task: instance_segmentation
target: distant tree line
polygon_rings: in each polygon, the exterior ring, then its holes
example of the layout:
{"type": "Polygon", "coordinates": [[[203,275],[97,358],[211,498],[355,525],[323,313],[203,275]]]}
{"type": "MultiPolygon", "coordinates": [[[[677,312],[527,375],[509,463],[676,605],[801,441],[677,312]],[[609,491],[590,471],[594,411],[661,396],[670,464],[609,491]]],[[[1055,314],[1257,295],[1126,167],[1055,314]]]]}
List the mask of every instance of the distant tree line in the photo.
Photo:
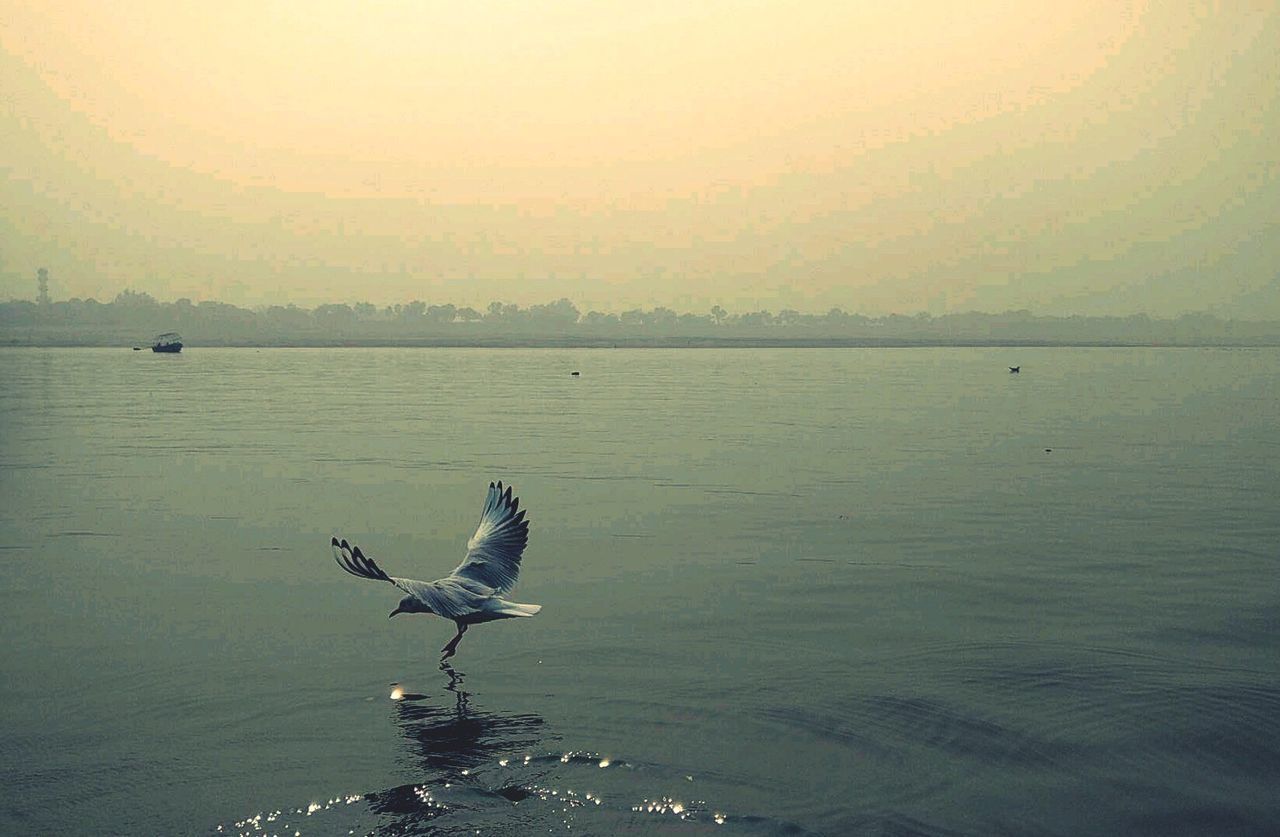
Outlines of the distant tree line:
{"type": "Polygon", "coordinates": [[[216,301],[158,301],[147,293],[125,290],[108,303],[87,299],[32,302],[23,300],[0,303],[0,343],[36,345],[134,345],[161,331],[178,331],[193,345],[495,344],[521,342],[578,345],[638,344],[707,345],[740,343],[991,344],[1013,343],[1183,345],[1280,345],[1280,323],[1220,319],[1203,313],[1162,320],[1142,315],[1123,317],[1041,317],[1024,310],[999,313],[965,312],[934,317],[926,314],[869,317],[834,308],[820,315],[791,309],[730,312],[718,305],[703,313],[680,313],[664,306],[618,312],[582,311],[567,298],[532,307],[494,301],[484,311],[447,304],[431,304],[418,300],[382,308],[366,302],[321,305],[309,310],[293,306],[267,306],[256,311],[216,301]]]}

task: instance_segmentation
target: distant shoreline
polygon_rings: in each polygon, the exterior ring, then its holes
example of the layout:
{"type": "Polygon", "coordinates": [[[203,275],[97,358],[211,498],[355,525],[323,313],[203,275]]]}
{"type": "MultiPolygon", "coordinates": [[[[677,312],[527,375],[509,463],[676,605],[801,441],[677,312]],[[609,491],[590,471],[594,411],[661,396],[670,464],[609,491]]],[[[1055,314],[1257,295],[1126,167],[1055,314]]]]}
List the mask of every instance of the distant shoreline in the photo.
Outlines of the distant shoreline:
{"type": "MultiPolygon", "coordinates": [[[[548,348],[563,349],[655,349],[876,348],[1266,348],[1280,346],[1280,342],[1254,341],[1190,341],[1182,342],[1017,340],[974,340],[831,338],[791,338],[626,338],[622,339],[560,338],[387,339],[240,341],[187,340],[187,350],[206,348],[284,349],[297,348],[479,348],[524,349],[548,348]]],[[[10,339],[0,342],[0,346],[11,348],[112,348],[130,351],[134,346],[115,342],[55,340],[42,341],[10,339]]]]}
{"type": "Polygon", "coordinates": [[[1039,316],[1027,311],[867,316],[834,308],[822,315],[788,310],[730,313],[717,306],[706,314],[678,313],[668,308],[634,309],[615,314],[590,311],[584,314],[568,299],[524,308],[494,301],[484,313],[451,305],[430,305],[421,301],[381,308],[368,303],[318,305],[314,310],[276,306],[256,311],[214,301],[160,302],[146,294],[123,290],[112,302],[73,299],[40,303],[18,300],[0,304],[0,345],[76,347],[151,346],[153,334],[178,332],[189,347],[218,346],[266,349],[297,347],[328,348],[784,348],[1047,347],[1280,346],[1280,320],[1224,320],[1210,314],[1189,313],[1163,320],[1140,314],[1125,316],[1039,316]]]}

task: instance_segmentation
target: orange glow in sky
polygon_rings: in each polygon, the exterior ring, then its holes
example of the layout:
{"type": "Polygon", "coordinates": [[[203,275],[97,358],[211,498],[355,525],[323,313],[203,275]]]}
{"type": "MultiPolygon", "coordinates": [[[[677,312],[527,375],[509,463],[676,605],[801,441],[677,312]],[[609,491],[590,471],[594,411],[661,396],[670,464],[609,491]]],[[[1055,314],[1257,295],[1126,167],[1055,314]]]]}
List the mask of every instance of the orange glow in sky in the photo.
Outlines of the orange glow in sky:
{"type": "Polygon", "coordinates": [[[266,3],[7,4],[0,18],[1,183],[5,194],[0,295],[29,296],[35,265],[50,265],[55,295],[112,297],[122,287],[247,304],[368,300],[383,304],[416,298],[481,306],[494,299],[534,304],[567,295],[581,306],[613,310],[632,305],[844,308],[868,312],[1027,307],[1056,312],[1172,313],[1196,307],[1214,274],[1244,295],[1274,280],[1280,15],[1270,4],[1151,4],[1144,2],[921,2],[909,3],[266,3]]]}

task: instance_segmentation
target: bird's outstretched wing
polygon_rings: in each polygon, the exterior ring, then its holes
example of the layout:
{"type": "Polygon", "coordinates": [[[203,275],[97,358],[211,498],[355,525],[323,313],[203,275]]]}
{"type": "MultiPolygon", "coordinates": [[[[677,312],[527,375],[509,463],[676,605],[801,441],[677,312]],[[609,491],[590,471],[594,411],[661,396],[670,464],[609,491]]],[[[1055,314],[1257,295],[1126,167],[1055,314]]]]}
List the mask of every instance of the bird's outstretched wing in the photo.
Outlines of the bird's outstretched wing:
{"type": "Polygon", "coordinates": [[[363,554],[359,547],[334,537],[330,541],[336,560],[343,569],[358,577],[389,582],[404,592],[415,598],[433,613],[450,618],[457,618],[481,609],[487,596],[486,588],[476,589],[469,579],[450,577],[434,582],[388,576],[374,561],[363,554]]]}
{"type": "Polygon", "coordinates": [[[346,540],[332,537],[331,544],[336,561],[347,572],[359,577],[375,580],[385,581],[396,584],[396,580],[388,576],[374,561],[363,554],[358,546],[349,545],[346,540]]]}
{"type": "Polygon", "coordinates": [[[473,581],[493,589],[497,595],[505,594],[514,586],[518,578],[522,554],[527,544],[529,523],[525,520],[525,511],[518,511],[519,501],[512,496],[512,488],[499,482],[490,484],[478,528],[468,543],[468,555],[454,571],[451,577],[473,581]]]}

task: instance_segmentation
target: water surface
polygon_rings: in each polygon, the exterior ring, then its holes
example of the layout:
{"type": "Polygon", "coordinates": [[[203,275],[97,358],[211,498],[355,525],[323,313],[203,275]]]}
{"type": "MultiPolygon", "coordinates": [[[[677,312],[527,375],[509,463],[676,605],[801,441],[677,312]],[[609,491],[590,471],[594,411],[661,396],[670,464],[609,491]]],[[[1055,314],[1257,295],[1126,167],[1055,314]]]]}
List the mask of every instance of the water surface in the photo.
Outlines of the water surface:
{"type": "Polygon", "coordinates": [[[6,614],[0,685],[0,831],[42,833],[462,833],[1162,834],[1268,833],[1280,815],[1280,586],[1280,446],[1276,349],[257,350],[192,348],[175,358],[116,350],[0,350],[0,601],[6,614]],[[326,547],[331,533],[351,538],[392,573],[434,579],[460,560],[491,478],[513,482],[533,524],[518,600],[546,606],[537,618],[474,628],[446,671],[437,662],[453,626],[427,616],[387,618],[398,591],[341,573],[326,547]],[[388,700],[393,681],[408,699],[388,700]]]}

